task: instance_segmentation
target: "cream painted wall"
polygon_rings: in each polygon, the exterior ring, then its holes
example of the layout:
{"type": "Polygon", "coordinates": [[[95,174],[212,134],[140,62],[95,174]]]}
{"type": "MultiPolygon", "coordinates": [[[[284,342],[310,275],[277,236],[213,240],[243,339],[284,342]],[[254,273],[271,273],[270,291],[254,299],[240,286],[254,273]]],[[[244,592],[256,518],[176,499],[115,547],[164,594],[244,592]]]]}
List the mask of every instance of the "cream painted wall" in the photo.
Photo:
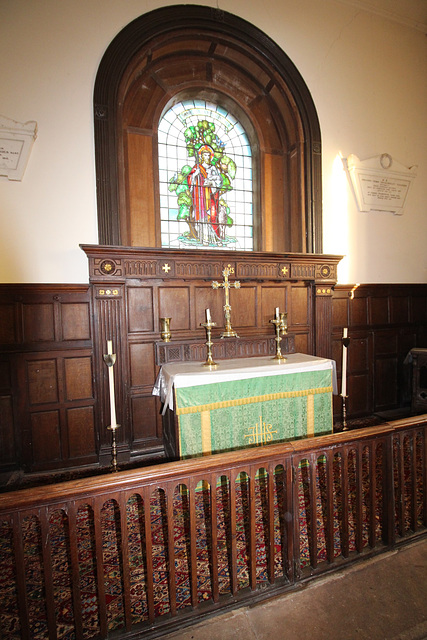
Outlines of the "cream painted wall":
{"type": "MultiPolygon", "coordinates": [[[[425,124],[427,101],[427,42],[423,33],[334,0],[265,0],[261,3],[244,0],[200,0],[196,3],[224,9],[255,24],[272,38],[287,53],[305,79],[316,105],[321,125],[323,148],[324,252],[347,256],[340,265],[339,278],[341,283],[427,282],[427,132],[425,124]],[[387,213],[359,213],[340,160],[352,153],[363,159],[385,152],[406,166],[418,165],[418,172],[403,217],[387,213]]],[[[112,38],[129,22],[148,11],[174,3],[157,0],[37,0],[0,0],[0,114],[20,122],[37,120],[38,133],[23,180],[16,183],[0,177],[0,282],[87,283],[87,259],[78,244],[97,244],[97,229],[92,111],[93,86],[99,63],[112,38]]]]}

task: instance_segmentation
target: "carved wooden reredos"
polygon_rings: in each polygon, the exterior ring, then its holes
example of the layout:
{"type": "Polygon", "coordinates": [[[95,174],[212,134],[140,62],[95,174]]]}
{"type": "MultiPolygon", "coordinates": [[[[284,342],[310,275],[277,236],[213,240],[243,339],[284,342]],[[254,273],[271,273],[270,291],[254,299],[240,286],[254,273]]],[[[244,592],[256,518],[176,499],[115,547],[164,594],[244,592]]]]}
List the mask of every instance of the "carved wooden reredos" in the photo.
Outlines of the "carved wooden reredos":
{"type": "MultiPolygon", "coordinates": [[[[112,339],[117,358],[116,366],[118,419],[123,426],[119,434],[123,455],[132,451],[132,455],[151,455],[162,448],[161,426],[158,399],[152,396],[152,389],[160,365],[165,361],[196,360],[203,362],[206,358],[205,331],[200,325],[205,319],[205,309],[209,307],[217,326],[213,332],[215,359],[274,354],[274,332],[269,321],[278,307],[288,314],[288,337],[283,343],[283,351],[296,351],[331,357],[331,341],[332,288],[336,282],[339,256],[306,254],[273,254],[218,251],[191,251],[147,249],[83,245],[88,258],[93,300],[96,376],[101,412],[101,424],[108,424],[108,393],[106,368],[102,356],[106,351],[106,340],[112,339]],[[241,288],[229,290],[233,328],[240,334],[238,339],[218,338],[224,326],[224,295],[222,290],[213,290],[212,280],[223,281],[222,271],[229,263],[234,270],[230,280],[240,280],[241,288]],[[171,317],[171,341],[166,343],[161,340],[159,317],[171,317]]],[[[101,454],[109,455],[109,438],[105,433],[105,442],[101,444],[101,454]]]]}
{"type": "MultiPolygon", "coordinates": [[[[199,323],[204,321],[206,308],[210,308],[217,327],[213,334],[215,359],[274,354],[275,340],[270,321],[277,306],[288,313],[289,335],[283,340],[282,351],[296,351],[331,356],[331,301],[339,257],[322,255],[321,141],[319,121],[308,87],[290,59],[272,40],[253,25],[229,13],[202,6],[178,5],[154,10],[131,22],[113,39],[100,62],[94,90],[94,124],[100,246],[82,246],[88,257],[93,296],[95,364],[101,423],[108,424],[108,391],[103,356],[107,339],[113,339],[116,356],[116,398],[122,426],[119,435],[122,456],[152,455],[163,450],[158,398],[152,397],[152,388],[160,365],[168,360],[205,360],[205,334],[199,323]],[[228,108],[247,130],[253,156],[254,252],[175,250],[155,248],[161,246],[158,147],[158,126],[161,115],[177,101],[200,97],[228,108]],[[241,288],[230,291],[233,328],[238,331],[239,339],[218,339],[223,326],[223,290],[212,290],[212,280],[222,280],[222,271],[229,263],[234,270],[231,280],[240,280],[241,288]],[[172,342],[161,342],[159,317],[171,317],[172,342]]],[[[109,451],[108,434],[101,434],[101,453],[109,451]]]]}

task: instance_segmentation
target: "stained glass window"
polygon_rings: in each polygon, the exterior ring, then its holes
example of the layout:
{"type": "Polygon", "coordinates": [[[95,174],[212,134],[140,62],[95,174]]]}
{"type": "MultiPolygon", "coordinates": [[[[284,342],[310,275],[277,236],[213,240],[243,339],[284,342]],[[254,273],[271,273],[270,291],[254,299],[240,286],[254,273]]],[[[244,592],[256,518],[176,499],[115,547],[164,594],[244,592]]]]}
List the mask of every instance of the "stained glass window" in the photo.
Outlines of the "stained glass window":
{"type": "Polygon", "coordinates": [[[217,104],[198,99],[179,102],[166,112],[159,123],[158,136],[161,234],[161,247],[178,248],[217,248],[250,251],[254,249],[253,216],[252,152],[246,132],[237,119],[226,109],[217,104]]]}

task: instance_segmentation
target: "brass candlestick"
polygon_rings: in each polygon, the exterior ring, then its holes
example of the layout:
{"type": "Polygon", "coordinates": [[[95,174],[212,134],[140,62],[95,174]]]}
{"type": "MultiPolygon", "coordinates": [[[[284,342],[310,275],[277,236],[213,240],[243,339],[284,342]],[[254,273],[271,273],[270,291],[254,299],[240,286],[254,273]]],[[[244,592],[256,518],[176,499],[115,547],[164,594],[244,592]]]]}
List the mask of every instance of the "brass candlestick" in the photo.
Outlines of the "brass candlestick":
{"type": "Polygon", "coordinates": [[[170,341],[171,336],[170,325],[171,317],[161,317],[160,319],[160,323],[161,337],[163,341],[168,342],[170,341]]]}
{"type": "Polygon", "coordinates": [[[211,340],[212,328],[217,324],[210,320],[206,322],[199,325],[204,327],[206,331],[207,339],[206,343],[207,351],[207,357],[205,361],[202,366],[207,366],[210,368],[214,369],[218,366],[216,362],[214,362],[212,355],[212,348],[213,344],[211,340]]]}
{"type": "Polygon", "coordinates": [[[287,314],[281,313],[269,322],[275,325],[276,339],[276,353],[273,359],[279,362],[284,362],[287,358],[282,355],[281,348],[281,335],[285,335],[287,332],[287,314]]]}
{"type": "Polygon", "coordinates": [[[111,456],[111,469],[113,473],[118,471],[117,455],[116,432],[116,430],[121,426],[116,424],[117,425],[110,425],[106,428],[112,432],[111,456]]]}
{"type": "Polygon", "coordinates": [[[346,405],[346,401],[348,397],[349,396],[341,396],[342,398],[342,423],[343,427],[342,429],[343,431],[347,431],[348,429],[347,425],[346,412],[347,414],[346,405]]]}

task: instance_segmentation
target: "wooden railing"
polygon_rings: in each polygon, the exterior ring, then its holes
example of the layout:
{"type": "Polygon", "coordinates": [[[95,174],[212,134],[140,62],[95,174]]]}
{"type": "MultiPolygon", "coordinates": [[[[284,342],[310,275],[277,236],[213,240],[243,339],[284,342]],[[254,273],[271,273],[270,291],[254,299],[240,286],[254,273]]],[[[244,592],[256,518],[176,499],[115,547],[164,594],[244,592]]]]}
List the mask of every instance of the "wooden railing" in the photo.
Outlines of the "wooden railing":
{"type": "Polygon", "coordinates": [[[119,636],[124,638],[155,637],[223,608],[230,608],[274,595],[325,572],[391,548],[414,537],[427,534],[427,415],[366,429],[109,474],[0,495],[0,637],[6,639],[77,639],[119,636]]]}

